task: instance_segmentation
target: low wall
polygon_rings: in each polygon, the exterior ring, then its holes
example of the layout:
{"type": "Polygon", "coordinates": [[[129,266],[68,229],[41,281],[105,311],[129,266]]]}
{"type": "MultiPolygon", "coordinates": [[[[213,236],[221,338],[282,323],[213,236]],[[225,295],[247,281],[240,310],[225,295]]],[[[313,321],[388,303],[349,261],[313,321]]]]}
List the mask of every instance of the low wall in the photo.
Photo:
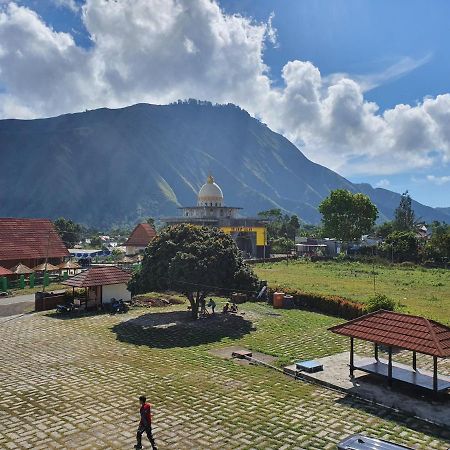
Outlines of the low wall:
{"type": "Polygon", "coordinates": [[[36,292],[35,297],[35,311],[43,311],[55,309],[57,305],[66,303],[66,298],[64,293],[53,294],[44,292],[36,292]]]}

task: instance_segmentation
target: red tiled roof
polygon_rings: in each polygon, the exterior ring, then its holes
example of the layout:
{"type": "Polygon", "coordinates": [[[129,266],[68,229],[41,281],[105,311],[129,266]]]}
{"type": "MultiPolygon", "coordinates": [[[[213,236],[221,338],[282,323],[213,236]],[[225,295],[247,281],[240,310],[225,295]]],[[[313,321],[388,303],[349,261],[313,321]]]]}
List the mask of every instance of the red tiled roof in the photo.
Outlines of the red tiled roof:
{"type": "Polygon", "coordinates": [[[9,276],[14,274],[13,272],[8,269],[5,268],[0,266],[0,276],[9,276]]]}
{"type": "Polygon", "coordinates": [[[450,328],[437,322],[421,317],[381,310],[355,319],[343,324],[328,328],[334,333],[369,341],[388,346],[398,347],[404,349],[430,355],[441,357],[446,357],[450,356],[450,328]]]}
{"type": "Polygon", "coordinates": [[[50,258],[59,258],[69,256],[69,253],[60,237],[56,231],[51,221],[47,219],[0,218],[0,261],[15,260],[38,259],[49,257],[50,258]]]}
{"type": "Polygon", "coordinates": [[[114,266],[109,266],[107,267],[92,267],[70,278],[61,284],[74,287],[88,287],[126,283],[131,279],[131,274],[114,266]]]}
{"type": "Polygon", "coordinates": [[[133,231],[124,245],[127,246],[139,246],[146,247],[150,241],[156,237],[156,231],[152,226],[147,223],[142,223],[137,225],[133,231]]]}

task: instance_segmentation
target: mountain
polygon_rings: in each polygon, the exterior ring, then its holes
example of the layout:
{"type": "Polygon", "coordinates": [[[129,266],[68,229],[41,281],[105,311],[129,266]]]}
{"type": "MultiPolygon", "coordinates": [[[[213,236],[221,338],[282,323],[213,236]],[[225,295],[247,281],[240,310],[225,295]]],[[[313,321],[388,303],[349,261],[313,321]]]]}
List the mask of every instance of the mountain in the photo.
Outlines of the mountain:
{"type": "MultiPolygon", "coordinates": [[[[178,214],[177,206],[195,204],[197,191],[211,172],[223,190],[226,204],[244,207],[244,214],[251,215],[268,208],[280,208],[299,215],[304,221],[315,223],[321,219],[316,207],[332,189],[341,188],[367,193],[378,206],[382,219],[391,218],[400,198],[398,194],[364,184],[356,185],[334,172],[309,160],[289,141],[234,105],[213,105],[207,102],[188,101],[164,106],[141,104],[115,110],[101,109],[51,118],[31,120],[0,120],[0,216],[7,216],[56,218],[62,216],[93,226],[104,227],[135,222],[146,216],[161,217],[178,214]]],[[[416,213],[425,220],[449,220],[447,213],[413,202],[416,213]]]]}

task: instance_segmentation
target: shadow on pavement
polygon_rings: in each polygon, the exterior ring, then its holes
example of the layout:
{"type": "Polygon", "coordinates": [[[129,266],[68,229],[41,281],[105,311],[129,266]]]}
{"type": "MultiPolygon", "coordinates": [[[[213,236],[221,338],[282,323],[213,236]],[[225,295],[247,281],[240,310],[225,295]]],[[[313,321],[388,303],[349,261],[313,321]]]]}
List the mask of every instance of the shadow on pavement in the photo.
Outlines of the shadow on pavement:
{"type": "MultiPolygon", "coordinates": [[[[450,431],[446,426],[441,426],[426,422],[406,413],[396,411],[392,409],[373,403],[366,402],[349,395],[344,396],[336,402],[347,407],[355,408],[368,414],[387,420],[391,420],[404,427],[418,432],[434,436],[436,438],[444,441],[448,441],[450,437],[450,431]]],[[[365,434],[363,429],[361,433],[365,434]]]]}
{"type": "Polygon", "coordinates": [[[189,312],[174,311],[176,312],[151,313],[119,323],[111,329],[116,335],[118,340],[136,345],[145,345],[150,347],[159,348],[190,347],[219,341],[223,338],[238,339],[249,333],[254,329],[251,321],[247,320],[241,315],[226,314],[218,314],[193,321],[189,312]]]}

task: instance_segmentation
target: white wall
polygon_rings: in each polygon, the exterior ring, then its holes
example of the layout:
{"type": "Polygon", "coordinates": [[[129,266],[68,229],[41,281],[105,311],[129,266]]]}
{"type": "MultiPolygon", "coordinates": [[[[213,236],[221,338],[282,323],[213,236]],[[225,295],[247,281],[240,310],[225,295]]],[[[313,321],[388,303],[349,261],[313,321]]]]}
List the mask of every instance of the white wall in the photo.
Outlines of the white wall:
{"type": "Polygon", "coordinates": [[[127,285],[124,283],[121,284],[107,285],[102,286],[102,303],[110,303],[112,297],[117,300],[121,299],[126,300],[131,300],[131,293],[127,289],[127,285]]]}

